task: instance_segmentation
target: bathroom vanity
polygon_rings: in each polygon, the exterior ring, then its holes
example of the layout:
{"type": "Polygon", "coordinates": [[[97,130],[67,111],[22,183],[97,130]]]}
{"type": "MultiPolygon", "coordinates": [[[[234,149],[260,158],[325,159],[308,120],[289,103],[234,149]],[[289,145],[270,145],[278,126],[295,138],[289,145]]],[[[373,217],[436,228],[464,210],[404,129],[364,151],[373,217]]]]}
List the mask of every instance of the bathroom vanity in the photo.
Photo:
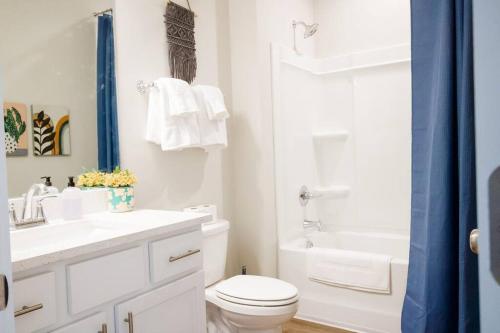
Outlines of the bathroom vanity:
{"type": "Polygon", "coordinates": [[[110,333],[150,333],[171,331],[175,326],[175,333],[206,332],[204,278],[202,267],[202,243],[201,224],[210,220],[210,215],[168,211],[139,210],[127,213],[117,214],[104,212],[85,215],[85,219],[73,221],[54,220],[43,226],[11,231],[11,243],[14,280],[12,295],[16,313],[16,333],[40,332],[69,333],[110,333]]]}

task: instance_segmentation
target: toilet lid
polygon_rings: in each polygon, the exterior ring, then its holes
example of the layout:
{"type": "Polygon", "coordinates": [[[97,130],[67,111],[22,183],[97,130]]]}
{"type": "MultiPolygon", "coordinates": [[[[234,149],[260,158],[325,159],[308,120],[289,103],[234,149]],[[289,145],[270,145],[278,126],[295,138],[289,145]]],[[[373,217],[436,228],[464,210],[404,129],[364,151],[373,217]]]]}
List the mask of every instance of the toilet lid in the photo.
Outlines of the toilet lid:
{"type": "Polygon", "coordinates": [[[298,297],[298,292],[296,287],[289,283],[276,279],[262,276],[244,275],[238,275],[219,283],[216,287],[216,292],[218,297],[231,302],[247,305],[262,306],[275,306],[291,304],[297,301],[298,297]]]}

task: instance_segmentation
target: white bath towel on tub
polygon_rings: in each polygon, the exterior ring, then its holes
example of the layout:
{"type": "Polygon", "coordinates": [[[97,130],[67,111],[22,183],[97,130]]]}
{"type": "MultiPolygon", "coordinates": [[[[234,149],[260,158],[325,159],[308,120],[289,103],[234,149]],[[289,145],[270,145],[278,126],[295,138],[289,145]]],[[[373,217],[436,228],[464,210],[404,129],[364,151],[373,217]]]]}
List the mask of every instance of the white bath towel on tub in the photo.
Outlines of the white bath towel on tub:
{"type": "Polygon", "coordinates": [[[309,279],[318,282],[340,287],[365,291],[369,292],[390,294],[390,286],[390,269],[391,257],[386,255],[336,249],[318,248],[313,248],[307,249],[307,272],[309,279]]]}

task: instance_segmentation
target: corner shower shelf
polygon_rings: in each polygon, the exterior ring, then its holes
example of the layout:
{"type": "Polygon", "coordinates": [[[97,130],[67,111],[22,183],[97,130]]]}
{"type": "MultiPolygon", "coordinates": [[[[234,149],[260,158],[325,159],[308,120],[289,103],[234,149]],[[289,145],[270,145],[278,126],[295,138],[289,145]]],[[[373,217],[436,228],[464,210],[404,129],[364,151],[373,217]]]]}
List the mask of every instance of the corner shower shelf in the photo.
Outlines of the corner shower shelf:
{"type": "Polygon", "coordinates": [[[349,133],[347,130],[334,130],[336,131],[321,132],[313,133],[312,136],[314,141],[316,142],[320,142],[329,140],[338,141],[344,141],[348,139],[349,133]]]}
{"type": "Polygon", "coordinates": [[[314,193],[319,195],[324,199],[340,198],[344,198],[348,196],[350,193],[350,188],[349,186],[341,185],[334,185],[336,186],[326,187],[318,187],[314,189],[314,193]]]}
{"type": "Polygon", "coordinates": [[[281,62],[299,69],[310,72],[311,74],[318,75],[349,74],[356,71],[408,63],[411,61],[410,48],[409,44],[401,44],[381,49],[376,49],[353,53],[345,55],[326,58],[311,58],[299,55],[287,48],[283,47],[280,49],[281,62]]]}

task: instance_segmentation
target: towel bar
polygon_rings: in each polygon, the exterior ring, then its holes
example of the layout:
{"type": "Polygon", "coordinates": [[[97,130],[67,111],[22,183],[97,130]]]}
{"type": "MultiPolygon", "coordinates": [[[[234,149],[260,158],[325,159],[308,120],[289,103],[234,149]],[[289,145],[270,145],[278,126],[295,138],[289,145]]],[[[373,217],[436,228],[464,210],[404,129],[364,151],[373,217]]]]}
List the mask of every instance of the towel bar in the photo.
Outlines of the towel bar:
{"type": "Polygon", "coordinates": [[[149,89],[155,87],[155,83],[154,82],[146,83],[142,80],[138,80],[137,83],[136,88],[137,86],[137,91],[142,95],[144,95],[147,91],[149,89]]]}

